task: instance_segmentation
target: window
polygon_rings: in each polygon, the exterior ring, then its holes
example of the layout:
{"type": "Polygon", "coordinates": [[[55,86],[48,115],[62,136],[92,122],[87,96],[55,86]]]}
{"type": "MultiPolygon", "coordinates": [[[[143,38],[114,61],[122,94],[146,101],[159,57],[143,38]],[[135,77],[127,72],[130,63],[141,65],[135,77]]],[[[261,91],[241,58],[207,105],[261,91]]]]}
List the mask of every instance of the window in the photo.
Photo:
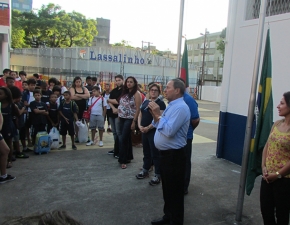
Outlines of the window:
{"type": "Polygon", "coordinates": [[[213,74],[213,68],[208,68],[207,70],[207,74],[213,74]]]}
{"type": "Polygon", "coordinates": [[[195,46],[195,50],[199,50],[200,48],[200,44],[196,44],[195,46]]]}
{"type": "Polygon", "coordinates": [[[223,73],[223,68],[219,68],[219,75],[222,75],[223,73]]]}
{"type": "Polygon", "coordinates": [[[194,62],[199,62],[199,57],[198,56],[194,56],[194,62]]]}
{"type": "Polygon", "coordinates": [[[13,8],[19,8],[19,3],[13,3],[13,8]]]}
{"type": "Polygon", "coordinates": [[[214,61],[214,55],[209,55],[208,57],[208,61],[214,61]]]}
{"type": "Polygon", "coordinates": [[[22,8],[28,10],[30,9],[30,6],[26,4],[22,4],[22,8]]]}
{"type": "MultiPolygon", "coordinates": [[[[267,3],[266,16],[270,16],[282,14],[290,12],[290,0],[267,0],[267,3]]],[[[261,1],[262,0],[247,0],[246,18],[244,19],[248,20],[260,18],[259,17],[261,1]]]]}
{"type": "Polygon", "coordinates": [[[210,48],[216,48],[216,42],[210,42],[210,48]]]}

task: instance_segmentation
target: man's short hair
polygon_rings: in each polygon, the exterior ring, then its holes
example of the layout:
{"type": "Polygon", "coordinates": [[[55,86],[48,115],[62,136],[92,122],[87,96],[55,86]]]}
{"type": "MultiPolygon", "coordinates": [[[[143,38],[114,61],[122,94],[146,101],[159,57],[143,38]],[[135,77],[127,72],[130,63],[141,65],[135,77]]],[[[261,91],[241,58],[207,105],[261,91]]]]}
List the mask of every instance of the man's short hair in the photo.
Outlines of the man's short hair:
{"type": "Polygon", "coordinates": [[[179,77],[177,78],[175,78],[181,81],[185,84],[185,80],[179,77]]]}
{"type": "Polygon", "coordinates": [[[39,79],[39,74],[35,73],[34,75],[33,73],[33,77],[36,77],[34,78],[39,79]]]}
{"type": "Polygon", "coordinates": [[[97,77],[93,77],[92,80],[93,81],[97,81],[97,77]]]}
{"type": "Polygon", "coordinates": [[[6,77],[6,82],[9,80],[14,80],[15,82],[15,78],[11,76],[7,76],[9,77],[6,77]]]}
{"type": "Polygon", "coordinates": [[[29,85],[30,84],[36,84],[36,80],[32,78],[31,78],[27,80],[27,84],[29,85]]]}
{"type": "Polygon", "coordinates": [[[57,79],[55,78],[51,78],[48,80],[48,84],[53,83],[56,85],[57,85],[57,79]]]}
{"type": "Polygon", "coordinates": [[[115,80],[117,78],[119,78],[123,80],[124,80],[124,77],[120,74],[119,74],[115,76],[115,80]]]}
{"type": "Polygon", "coordinates": [[[27,81],[23,81],[22,84],[26,83],[28,86],[28,82],[27,81]]]}
{"type": "Polygon", "coordinates": [[[26,78],[27,75],[25,71],[20,71],[19,74],[19,76],[24,75],[26,78]]]}
{"type": "Polygon", "coordinates": [[[92,77],[91,76],[87,76],[86,79],[87,80],[92,79],[92,77]]]}
{"type": "Polygon", "coordinates": [[[21,90],[17,87],[15,86],[9,87],[10,90],[12,95],[12,98],[15,99],[21,98],[22,96],[21,90]]]}
{"type": "Polygon", "coordinates": [[[180,89],[180,94],[181,94],[183,95],[185,91],[185,85],[179,78],[175,78],[175,79],[170,80],[173,81],[173,85],[174,89],[178,89],[176,88],[180,89]]]}
{"type": "Polygon", "coordinates": [[[56,91],[61,93],[61,86],[57,85],[55,85],[52,90],[53,93],[56,91]]]}
{"type": "Polygon", "coordinates": [[[62,94],[67,94],[71,96],[71,95],[70,91],[66,91],[62,94]]]}
{"type": "Polygon", "coordinates": [[[11,70],[6,68],[6,69],[3,70],[3,74],[8,73],[12,72],[11,71],[11,70]]]}
{"type": "Polygon", "coordinates": [[[97,86],[93,86],[92,90],[100,91],[100,88],[97,86]]]}
{"type": "Polygon", "coordinates": [[[42,95],[42,93],[40,89],[36,89],[33,91],[33,95],[38,94],[42,95]]]}

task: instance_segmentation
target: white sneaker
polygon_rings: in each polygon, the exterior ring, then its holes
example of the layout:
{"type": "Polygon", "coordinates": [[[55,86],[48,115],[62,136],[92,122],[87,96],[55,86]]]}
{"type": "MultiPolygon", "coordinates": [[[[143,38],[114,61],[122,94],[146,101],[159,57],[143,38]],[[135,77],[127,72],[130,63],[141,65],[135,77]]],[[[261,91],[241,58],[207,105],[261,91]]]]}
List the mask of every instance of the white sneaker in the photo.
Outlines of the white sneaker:
{"type": "Polygon", "coordinates": [[[103,141],[99,141],[99,146],[102,147],[103,147],[103,141]]]}
{"type": "Polygon", "coordinates": [[[95,144],[93,143],[95,142],[91,141],[87,143],[86,146],[90,146],[95,144]]]}

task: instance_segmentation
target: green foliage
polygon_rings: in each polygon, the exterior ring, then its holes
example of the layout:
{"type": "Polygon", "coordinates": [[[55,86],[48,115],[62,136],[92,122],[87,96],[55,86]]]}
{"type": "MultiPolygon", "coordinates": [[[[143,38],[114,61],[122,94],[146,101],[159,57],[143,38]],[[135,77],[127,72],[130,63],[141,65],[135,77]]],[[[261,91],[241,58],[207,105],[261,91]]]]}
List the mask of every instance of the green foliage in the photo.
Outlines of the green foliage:
{"type": "Polygon", "coordinates": [[[163,56],[163,52],[160,51],[156,49],[155,49],[151,51],[151,54],[161,56],[163,56]]]}
{"type": "Polygon", "coordinates": [[[14,46],[17,47],[32,46],[32,41],[36,42],[36,46],[43,44],[48,47],[69,47],[78,46],[82,47],[86,46],[90,46],[94,38],[97,34],[96,24],[97,24],[96,20],[90,19],[86,19],[86,17],[80,13],[74,11],[71,13],[67,13],[59,6],[51,3],[46,6],[44,5],[36,12],[21,12],[13,10],[12,17],[12,41],[18,37],[22,40],[19,42],[24,44],[15,43],[14,46]],[[24,37],[20,36],[24,31],[24,37]]]}
{"type": "Polygon", "coordinates": [[[133,46],[129,45],[128,46],[128,41],[124,40],[121,40],[121,42],[115,43],[111,46],[116,47],[122,47],[131,48],[135,48],[133,46]]]}
{"type": "Polygon", "coordinates": [[[221,67],[222,66],[223,66],[224,57],[225,51],[225,44],[226,32],[226,28],[224,28],[221,33],[220,36],[221,39],[218,41],[217,42],[217,50],[219,50],[222,55],[221,67]]]}

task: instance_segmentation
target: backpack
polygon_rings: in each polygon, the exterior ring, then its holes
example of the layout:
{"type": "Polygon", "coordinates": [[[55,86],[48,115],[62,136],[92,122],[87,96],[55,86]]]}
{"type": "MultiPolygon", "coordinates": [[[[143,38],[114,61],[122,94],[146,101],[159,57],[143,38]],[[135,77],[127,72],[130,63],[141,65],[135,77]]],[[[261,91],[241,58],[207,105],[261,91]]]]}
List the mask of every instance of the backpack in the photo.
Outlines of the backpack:
{"type": "Polygon", "coordinates": [[[37,154],[48,153],[50,151],[51,145],[51,139],[47,132],[38,132],[36,136],[36,138],[34,148],[34,153],[37,154]]]}
{"type": "MultiPolygon", "coordinates": [[[[71,108],[70,106],[72,114],[74,114],[73,110],[73,106],[76,105],[77,112],[75,113],[78,113],[78,107],[74,100],[71,100],[71,108]]],[[[62,103],[63,106],[65,102],[65,99],[63,99],[61,103],[62,103]]]]}

